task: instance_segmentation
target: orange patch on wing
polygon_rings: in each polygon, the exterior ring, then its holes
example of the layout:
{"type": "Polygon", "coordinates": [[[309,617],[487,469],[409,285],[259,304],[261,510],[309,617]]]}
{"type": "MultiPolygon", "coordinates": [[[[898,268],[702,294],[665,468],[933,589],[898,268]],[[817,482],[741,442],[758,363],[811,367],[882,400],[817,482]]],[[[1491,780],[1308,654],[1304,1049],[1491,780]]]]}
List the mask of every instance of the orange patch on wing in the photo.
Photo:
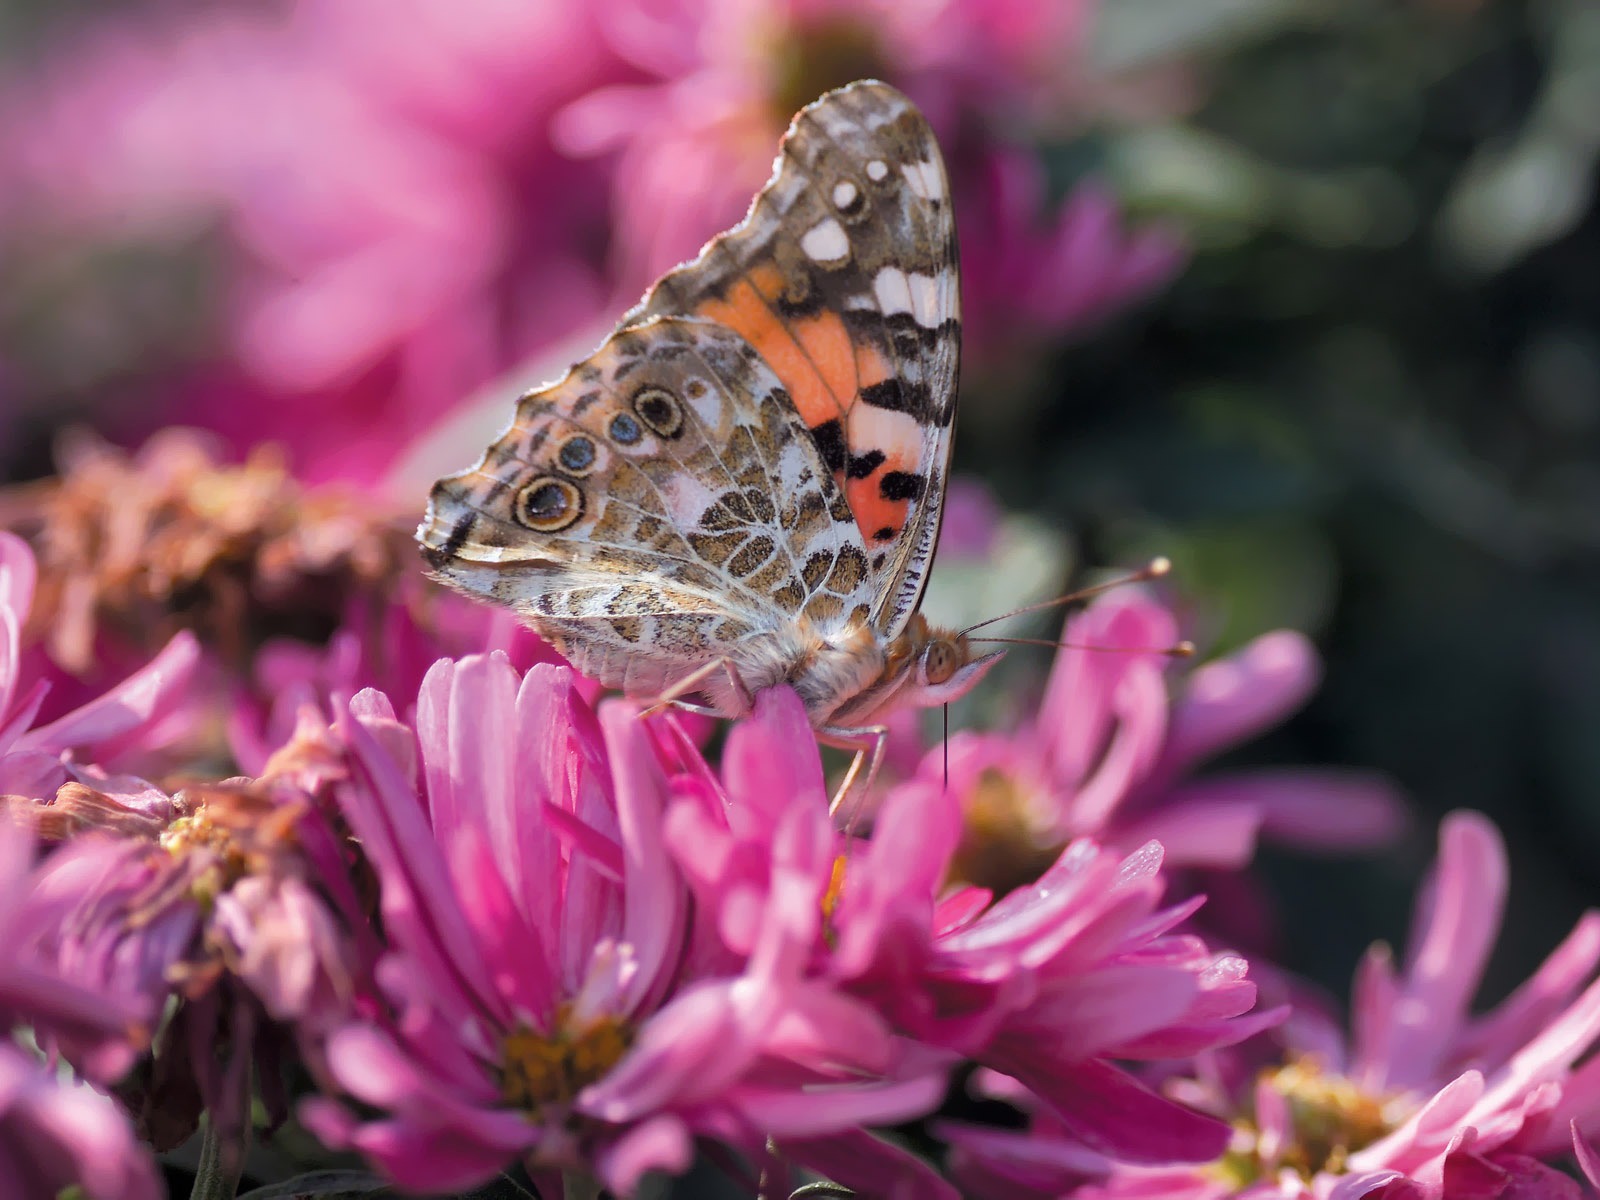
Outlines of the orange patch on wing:
{"type": "Polygon", "coordinates": [[[801,329],[802,322],[786,323],[771,307],[784,288],[778,269],[766,263],[753,269],[727,289],[725,297],[704,302],[694,312],[733,330],[753,346],[787,390],[799,414],[809,427],[842,415],[855,391],[853,358],[843,324],[836,315],[830,314],[844,343],[844,362],[850,373],[850,383],[841,391],[835,391],[837,346],[827,333],[801,329]]]}
{"type": "Polygon", "coordinates": [[[840,316],[836,313],[824,310],[813,316],[795,320],[792,327],[795,336],[819,374],[839,409],[847,408],[855,399],[858,385],[855,347],[840,316]]]}
{"type": "MultiPolygon", "coordinates": [[[[893,374],[893,370],[879,348],[869,342],[861,342],[854,347],[856,384],[857,388],[863,389],[889,379],[893,374]]],[[[852,408],[856,401],[852,400],[852,408]]]]}
{"type": "Polygon", "coordinates": [[[845,486],[846,498],[855,517],[870,559],[876,548],[881,548],[900,535],[906,523],[909,506],[908,500],[888,501],[879,492],[882,468],[865,479],[847,480],[845,486]],[[876,536],[885,529],[890,530],[890,538],[880,538],[876,536]]]}

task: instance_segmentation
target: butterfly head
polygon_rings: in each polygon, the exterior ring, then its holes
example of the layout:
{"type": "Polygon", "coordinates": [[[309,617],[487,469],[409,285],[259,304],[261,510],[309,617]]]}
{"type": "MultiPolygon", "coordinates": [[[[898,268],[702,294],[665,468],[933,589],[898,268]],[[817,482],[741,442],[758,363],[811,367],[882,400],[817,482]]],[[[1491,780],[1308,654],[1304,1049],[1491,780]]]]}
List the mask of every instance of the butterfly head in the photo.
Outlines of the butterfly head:
{"type": "Polygon", "coordinates": [[[952,702],[969,692],[1003,655],[1004,651],[977,655],[963,632],[932,627],[919,612],[911,620],[904,631],[889,647],[882,679],[893,689],[897,704],[918,707],[932,707],[952,702]]]}

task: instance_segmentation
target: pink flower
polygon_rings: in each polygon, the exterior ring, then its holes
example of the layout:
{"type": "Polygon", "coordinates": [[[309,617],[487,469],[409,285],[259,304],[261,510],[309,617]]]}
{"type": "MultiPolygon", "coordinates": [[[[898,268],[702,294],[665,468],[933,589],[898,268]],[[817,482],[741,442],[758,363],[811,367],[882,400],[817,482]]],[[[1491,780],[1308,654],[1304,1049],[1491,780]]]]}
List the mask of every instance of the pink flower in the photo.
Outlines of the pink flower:
{"type": "Polygon", "coordinates": [[[1069,331],[1083,330],[1164,287],[1183,268],[1188,252],[1175,229],[1155,225],[1131,231],[1123,229],[1114,196],[1093,180],[1080,184],[1054,212],[1047,209],[1045,174],[1036,159],[1017,149],[996,146],[966,165],[965,206],[960,210],[963,245],[974,248],[963,255],[963,286],[970,299],[964,306],[964,335],[990,356],[1069,331]]]}
{"type": "MultiPolygon", "coordinates": [[[[1007,733],[958,732],[947,745],[950,786],[962,799],[966,829],[954,868],[963,879],[1004,890],[1034,876],[1072,839],[1088,836],[1125,854],[1153,839],[1162,843],[1168,868],[1200,867],[1233,870],[1248,865],[1260,837],[1314,849],[1339,850],[1377,845],[1399,831],[1401,803],[1389,784],[1367,773],[1311,768],[1259,769],[1185,779],[1202,759],[1268,728],[1301,703],[1315,685],[1319,664],[1306,638],[1286,630],[1263,635],[1230,657],[1202,665],[1178,685],[1171,680],[1173,658],[1162,651],[1179,641],[1173,613],[1148,595],[1124,591],[1099,599],[1069,623],[1050,678],[1036,717],[1007,733]]],[[[944,746],[926,754],[913,787],[926,790],[942,783],[947,764],[944,746]]]]}
{"type": "Polygon", "coordinates": [[[1226,1156],[1201,1169],[1128,1167],[1094,1153],[1049,1120],[1026,1135],[996,1131],[957,1133],[959,1173],[980,1196],[1058,1196],[1071,1188],[1085,1200],[1127,1200],[1158,1195],[1183,1200],[1218,1200],[1233,1195],[1258,1200],[1504,1200],[1533,1196],[1577,1199],[1578,1186],[1548,1163],[1577,1149],[1586,1170],[1594,1169],[1579,1131],[1600,1125],[1600,1059],[1590,1055],[1600,1033],[1600,913],[1589,912],[1532,977],[1501,1004],[1476,1017],[1469,1010],[1497,933],[1506,891],[1506,854],[1496,829],[1478,813],[1458,812],[1441,826],[1439,858],[1418,902],[1411,951],[1398,971],[1386,946],[1373,947],[1356,974],[1349,1036],[1308,1005],[1276,1032],[1284,1056],[1256,1072],[1253,1058],[1220,1059],[1193,1081],[1168,1083],[1168,1090],[1234,1122],[1235,1138],[1226,1156]],[[1026,1161],[1025,1173],[1006,1165],[1026,1161]]]}
{"type": "Polygon", "coordinates": [[[878,76],[903,89],[927,112],[951,162],[967,274],[964,312],[982,315],[967,327],[977,350],[1005,345],[983,335],[1001,330],[1053,334],[1077,327],[1167,282],[1183,257],[1170,233],[1119,236],[1103,191],[1083,190],[1055,215],[1043,216],[1039,172],[1019,152],[1000,149],[996,134],[1065,108],[1093,6],[1074,0],[962,0],[933,4],[823,0],[676,0],[666,5],[610,0],[596,7],[597,22],[616,54],[659,82],[599,87],[558,114],[553,129],[559,144],[576,155],[620,152],[613,188],[617,240],[612,268],[624,295],[638,289],[740,218],[767,175],[773,148],[794,112],[826,91],[862,77],[878,76]]]}
{"type": "Polygon", "coordinates": [[[57,1047],[68,1061],[99,1079],[118,1080],[132,1062],[137,1069],[119,1090],[139,1115],[141,1135],[166,1150],[190,1136],[203,1108],[224,1140],[236,1138],[243,1128],[252,1061],[270,1112],[282,1117],[278,1064],[297,1038],[302,1057],[316,1071],[324,1031],[341,1020],[377,957],[376,942],[351,874],[353,854],[330,821],[319,793],[345,770],[325,732],[308,712],[298,737],[270,760],[263,778],[197,785],[169,795],[142,781],[139,792],[111,795],[72,781],[41,798],[7,797],[8,811],[61,843],[42,864],[21,909],[33,950],[43,964],[112,1012],[126,1012],[129,1029],[113,1068],[97,1068],[96,1059],[63,1037],[57,1047]]]}
{"type": "Polygon", "coordinates": [[[522,679],[501,655],[437,663],[419,695],[416,740],[378,693],[362,693],[341,726],[357,771],[339,790],[342,805],[382,883],[383,924],[391,952],[381,968],[377,1016],[348,1023],[328,1042],[331,1075],[350,1096],[381,1115],[365,1119],[332,1099],[309,1102],[303,1115],[325,1141],[359,1150],[406,1187],[446,1191],[479,1182],[519,1157],[540,1169],[590,1169],[616,1192],[630,1193],[645,1170],[685,1170],[698,1136],[759,1156],[766,1136],[809,1138],[926,1112],[942,1096],[942,1073],[913,1061],[902,1075],[894,1041],[870,1009],[799,973],[822,919],[811,880],[785,881],[779,898],[764,906],[750,954],[731,954],[707,937],[658,828],[670,785],[664,764],[705,774],[686,740],[665,757],[631,705],[607,703],[596,722],[566,669],[538,665],[522,679]]]}
{"type": "Polygon", "coordinates": [[[195,721],[188,687],[199,659],[199,647],[190,633],[178,633],[146,666],[104,694],[40,727],[32,727],[49,689],[42,679],[24,687],[23,632],[33,602],[36,574],[34,555],[21,538],[0,530],[0,796],[46,797],[72,779],[114,786],[104,769],[82,762],[83,755],[97,763],[111,763],[121,754],[157,749],[177,739],[195,721]]]}
{"type": "Polygon", "coordinates": [[[1071,844],[1037,882],[997,902],[978,888],[944,886],[961,827],[953,796],[922,785],[898,789],[879,812],[870,841],[847,848],[833,829],[817,754],[798,699],[785,688],[758,696],[754,717],[731,732],[724,756],[726,799],[712,787],[687,790],[669,812],[665,835],[727,946],[742,954],[759,945],[762,914],[789,878],[807,879],[829,917],[810,945],[810,972],[873,1006],[904,1036],[1024,1077],[1080,1137],[1142,1161],[1197,1160],[1214,1156],[1227,1144],[1228,1128],[1149,1091],[1117,1063],[1186,1055],[1248,1036],[1282,1014],[1242,1017],[1256,999],[1242,959],[1211,955],[1196,938],[1169,934],[1197,905],[1162,909],[1161,848],[1152,844],[1125,858],[1084,840],[1071,844]]]}
{"type": "Polygon", "coordinates": [[[213,426],[241,445],[269,438],[292,444],[305,477],[369,479],[446,407],[539,347],[590,322],[604,297],[596,259],[606,244],[603,170],[555,153],[546,128],[552,109],[618,73],[582,4],[458,6],[442,0],[409,4],[403,21],[382,3],[317,0],[285,10],[190,10],[164,21],[110,19],[89,26],[0,99],[9,222],[24,252],[39,229],[111,241],[184,246],[211,230],[221,342],[174,372],[169,391],[186,392],[189,419],[213,426]]]}
{"type": "Polygon", "coordinates": [[[3,1165],[7,1196],[13,1200],[57,1200],[58,1195],[82,1193],[92,1200],[156,1200],[165,1194],[148,1153],[135,1140],[130,1125],[113,1101],[82,1084],[63,1082],[10,1043],[0,1043],[0,1161],[3,1165]]]}

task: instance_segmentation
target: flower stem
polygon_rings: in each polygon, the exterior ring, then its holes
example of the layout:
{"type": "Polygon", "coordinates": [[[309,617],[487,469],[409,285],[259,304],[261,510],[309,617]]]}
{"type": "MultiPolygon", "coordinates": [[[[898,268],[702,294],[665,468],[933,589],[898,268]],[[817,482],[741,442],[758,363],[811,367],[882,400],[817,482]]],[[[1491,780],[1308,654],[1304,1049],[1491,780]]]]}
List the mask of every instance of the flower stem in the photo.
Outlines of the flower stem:
{"type": "Polygon", "coordinates": [[[218,1134],[211,1116],[206,1114],[198,1167],[189,1200],[234,1200],[245,1163],[246,1138],[227,1144],[218,1134]]]}

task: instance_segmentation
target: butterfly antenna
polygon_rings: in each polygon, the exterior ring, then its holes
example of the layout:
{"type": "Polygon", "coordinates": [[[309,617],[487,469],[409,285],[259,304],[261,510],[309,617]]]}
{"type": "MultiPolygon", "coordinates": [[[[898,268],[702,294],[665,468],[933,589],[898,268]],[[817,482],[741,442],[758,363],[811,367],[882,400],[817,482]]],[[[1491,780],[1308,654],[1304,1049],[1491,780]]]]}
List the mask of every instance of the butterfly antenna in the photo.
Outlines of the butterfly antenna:
{"type": "MultiPolygon", "coordinates": [[[[1153,559],[1141,569],[1052,599],[1024,606],[1003,614],[980,621],[959,632],[966,635],[984,627],[1018,616],[1081,602],[1120,587],[1161,578],[1171,571],[1171,561],[1162,555],[1153,559]]],[[[1005,639],[974,639],[996,641],[1005,639]]]]}
{"type": "Polygon", "coordinates": [[[1192,641],[1183,640],[1166,647],[1126,647],[1076,643],[1035,638],[977,637],[969,640],[979,643],[989,643],[1036,646],[1061,649],[1074,649],[1100,652],[1123,653],[1152,653],[1174,658],[1189,658],[1197,652],[1192,641]]]}

